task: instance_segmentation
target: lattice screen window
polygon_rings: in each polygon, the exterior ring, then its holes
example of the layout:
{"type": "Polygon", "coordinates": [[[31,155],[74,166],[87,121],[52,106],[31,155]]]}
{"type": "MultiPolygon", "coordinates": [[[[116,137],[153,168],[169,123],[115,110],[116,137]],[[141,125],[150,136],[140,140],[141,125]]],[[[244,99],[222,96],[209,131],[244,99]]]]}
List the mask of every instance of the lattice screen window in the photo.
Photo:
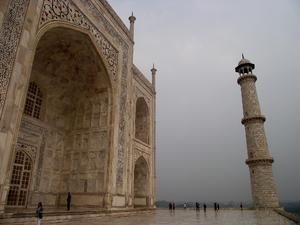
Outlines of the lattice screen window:
{"type": "Polygon", "coordinates": [[[30,178],[31,176],[32,162],[28,155],[23,152],[24,151],[17,150],[14,163],[8,196],[7,205],[12,206],[25,206],[26,204],[27,196],[29,188],[30,178]]]}
{"type": "Polygon", "coordinates": [[[27,94],[27,96],[24,110],[24,114],[25,114],[38,119],[40,118],[40,114],[42,103],[42,92],[41,92],[39,87],[37,86],[35,82],[30,82],[27,94]]]}

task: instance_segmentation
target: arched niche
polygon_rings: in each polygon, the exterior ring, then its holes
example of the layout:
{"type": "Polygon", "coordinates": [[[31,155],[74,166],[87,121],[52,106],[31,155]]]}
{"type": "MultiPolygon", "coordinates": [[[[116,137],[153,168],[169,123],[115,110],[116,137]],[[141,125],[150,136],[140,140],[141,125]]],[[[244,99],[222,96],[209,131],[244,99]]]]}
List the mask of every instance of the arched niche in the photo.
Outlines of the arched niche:
{"type": "Polygon", "coordinates": [[[150,142],[150,124],[149,109],[147,104],[144,98],[143,97],[139,97],[136,102],[135,124],[135,138],[147,144],[151,143],[150,142]]]}
{"type": "Polygon", "coordinates": [[[147,162],[143,156],[140,156],[142,157],[138,158],[135,164],[134,171],[134,206],[137,207],[141,207],[146,206],[148,205],[149,189],[149,170],[147,162]]]}

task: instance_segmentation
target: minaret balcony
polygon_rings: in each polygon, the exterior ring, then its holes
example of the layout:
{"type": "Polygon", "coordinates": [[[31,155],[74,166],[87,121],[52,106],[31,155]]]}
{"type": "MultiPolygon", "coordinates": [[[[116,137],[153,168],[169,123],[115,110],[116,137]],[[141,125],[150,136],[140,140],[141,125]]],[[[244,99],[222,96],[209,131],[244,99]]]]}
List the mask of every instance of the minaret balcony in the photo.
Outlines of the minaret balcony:
{"type": "Polygon", "coordinates": [[[271,157],[267,158],[253,159],[247,159],[245,162],[246,164],[250,166],[251,165],[269,165],[273,163],[274,161],[275,160],[271,157]]]}
{"type": "Polygon", "coordinates": [[[244,117],[241,121],[241,122],[243,125],[247,123],[251,123],[260,122],[264,123],[266,121],[266,117],[262,115],[256,115],[258,116],[244,117]]]}

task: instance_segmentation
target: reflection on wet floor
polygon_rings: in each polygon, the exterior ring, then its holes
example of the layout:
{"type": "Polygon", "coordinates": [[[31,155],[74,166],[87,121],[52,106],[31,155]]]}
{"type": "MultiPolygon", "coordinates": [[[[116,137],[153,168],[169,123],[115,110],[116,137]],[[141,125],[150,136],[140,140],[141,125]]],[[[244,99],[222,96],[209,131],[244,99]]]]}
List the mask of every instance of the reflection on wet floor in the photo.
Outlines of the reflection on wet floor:
{"type": "MultiPolygon", "coordinates": [[[[190,209],[185,210],[177,210],[173,211],[165,210],[158,210],[150,212],[143,212],[132,215],[117,215],[101,217],[95,217],[89,218],[83,216],[75,219],[67,219],[61,220],[61,219],[50,221],[46,217],[42,224],[52,225],[56,224],[71,225],[87,225],[85,224],[94,225],[294,225],[296,224],[284,217],[272,211],[236,210],[221,210],[217,212],[213,210],[207,210],[205,214],[204,210],[197,211],[190,209]]],[[[13,224],[20,224],[27,225],[24,221],[22,222],[13,224]]],[[[28,225],[33,223],[28,223],[28,225]]]]}

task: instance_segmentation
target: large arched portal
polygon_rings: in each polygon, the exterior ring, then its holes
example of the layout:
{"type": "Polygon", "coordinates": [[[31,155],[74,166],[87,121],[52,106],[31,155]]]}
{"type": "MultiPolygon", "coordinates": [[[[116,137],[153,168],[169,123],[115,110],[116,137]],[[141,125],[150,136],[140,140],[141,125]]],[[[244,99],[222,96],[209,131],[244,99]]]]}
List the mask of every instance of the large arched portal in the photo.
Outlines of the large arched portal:
{"type": "Polygon", "coordinates": [[[145,157],[141,157],[136,161],[134,171],[134,206],[137,207],[144,207],[148,205],[149,189],[149,169],[146,160],[143,158],[145,157]]]}
{"type": "MultiPolygon", "coordinates": [[[[22,146],[31,152],[33,160],[29,172],[32,176],[26,195],[23,199],[22,206],[35,206],[36,202],[42,201],[44,205],[56,207],[65,204],[67,191],[72,193],[72,205],[83,206],[94,206],[103,207],[103,198],[105,190],[105,185],[109,147],[109,141],[110,135],[109,124],[111,113],[111,88],[108,75],[96,49],[88,36],[80,32],[65,28],[53,28],[45,33],[41,38],[37,46],[30,79],[22,120],[17,142],[18,146],[22,146]]],[[[18,206],[14,202],[12,196],[8,196],[7,207],[18,206]]],[[[16,188],[14,177],[12,177],[10,189],[16,188]]],[[[18,195],[15,199],[22,199],[18,195]]],[[[11,195],[16,192],[10,191],[11,195]]]]}

